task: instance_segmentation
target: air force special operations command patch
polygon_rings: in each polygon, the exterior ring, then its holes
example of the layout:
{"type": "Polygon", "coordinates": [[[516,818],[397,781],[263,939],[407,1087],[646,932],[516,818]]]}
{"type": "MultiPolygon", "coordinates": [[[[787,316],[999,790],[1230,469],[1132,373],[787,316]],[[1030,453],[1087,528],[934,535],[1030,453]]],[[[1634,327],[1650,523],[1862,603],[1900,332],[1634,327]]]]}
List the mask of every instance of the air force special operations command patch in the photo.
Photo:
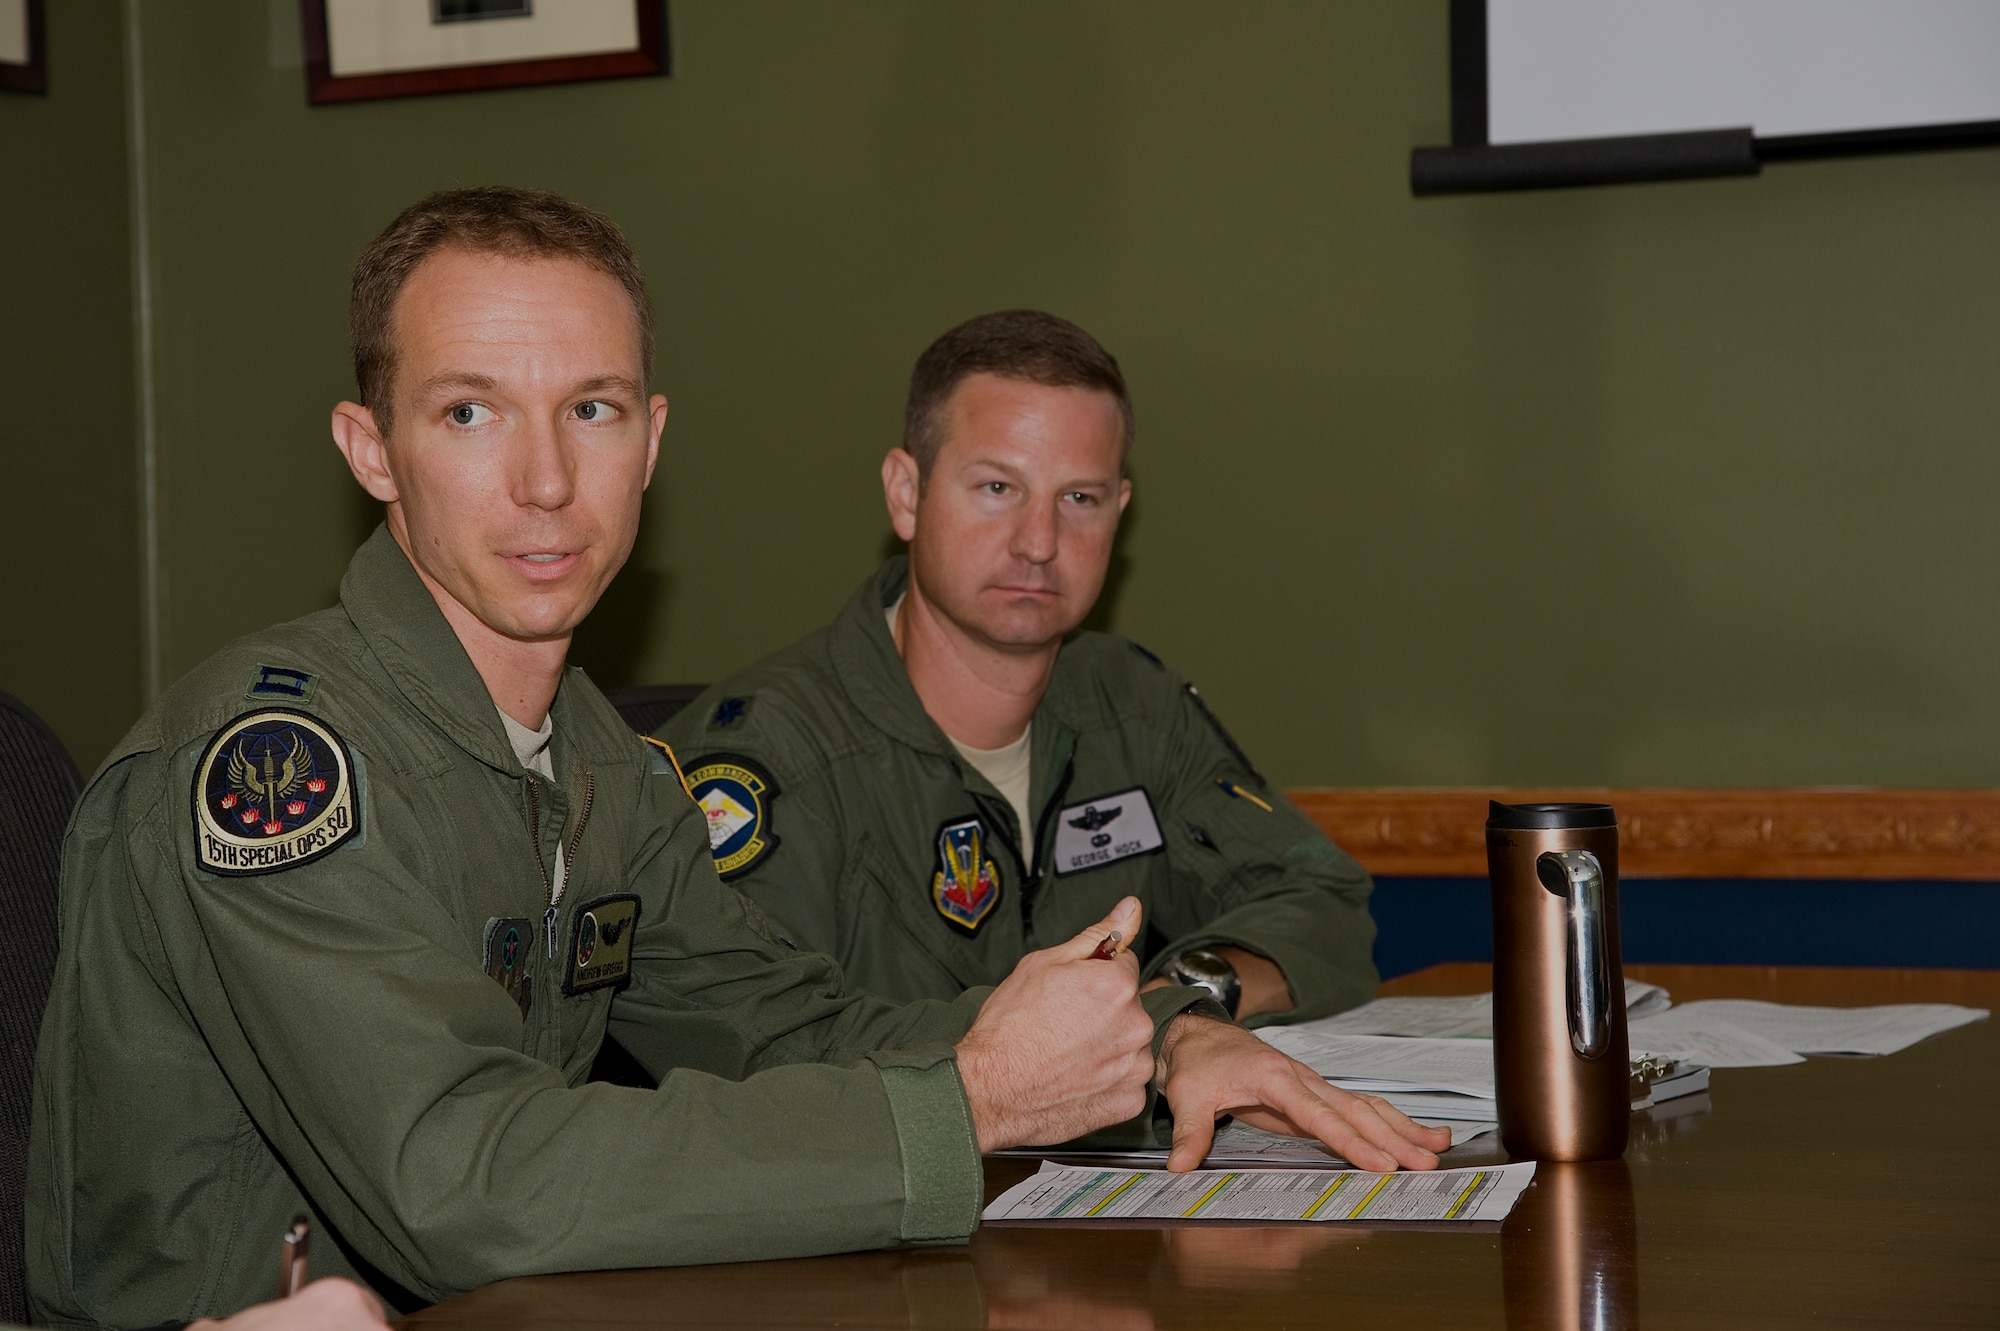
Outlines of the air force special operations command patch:
{"type": "Polygon", "coordinates": [[[770,829],[770,801],[779,792],[775,781],[758,764],[739,755],[720,753],[703,757],[685,771],[689,790],[706,817],[711,850],[718,874],[725,882],[750,870],[774,849],[779,840],[770,829]]]}
{"type": "Polygon", "coordinates": [[[195,772],[193,796],[197,858],[202,869],[226,876],[258,875],[296,867],[326,855],[360,831],[359,807],[355,799],[352,766],[344,743],[330,727],[303,712],[274,707],[244,713],[225,725],[203,753],[195,772]]]}

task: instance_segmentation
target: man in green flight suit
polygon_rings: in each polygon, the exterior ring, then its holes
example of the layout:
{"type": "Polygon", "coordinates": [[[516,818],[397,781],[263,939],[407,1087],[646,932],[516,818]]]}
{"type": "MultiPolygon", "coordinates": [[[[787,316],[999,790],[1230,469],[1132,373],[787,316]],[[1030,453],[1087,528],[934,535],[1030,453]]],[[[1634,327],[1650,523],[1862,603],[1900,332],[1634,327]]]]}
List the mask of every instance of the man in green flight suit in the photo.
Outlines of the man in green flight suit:
{"type": "Polygon", "coordinates": [[[1098,599],[1130,487],[1123,470],[1134,432],[1131,405],[1118,363],[1081,327],[1034,310],[978,316],[941,336],[916,362],[901,447],[890,450],[881,469],[892,525],[909,549],[867,579],[832,625],[714,687],[659,730],[683,755],[693,794],[705,807],[719,872],[800,943],[837,956],[851,984],[901,1001],[946,996],[1002,978],[1026,952],[1077,931],[1127,894],[1145,902],[1148,929],[1138,948],[1152,979],[1204,986],[1247,1024],[1328,1016],[1374,995],[1367,874],[1266,783],[1188,683],[1135,643],[1077,629],[1098,599]]]}
{"type": "MultiPolygon", "coordinates": [[[[716,876],[701,819],[668,750],[639,742],[566,656],[571,634],[630,552],[668,404],[650,395],[652,312],[631,250],[608,220],[552,195],[487,188],[436,195],[405,211],[357,263],[351,315],[360,399],[334,408],[335,443],[387,519],[352,559],[336,607],[237,641],[173,685],[123,740],[84,794],[64,848],[61,949],[38,1055],[27,1203],[28,1292],[38,1321],[144,1326],[234,1311],[269,1295],[279,1235],[300,1211],[321,1235],[320,1272],[358,1278],[401,1307],[524,1273],[772,1257],[963,1240],[978,1223],[981,1150],[1060,1140],[1140,1113],[1150,1078],[1173,1111],[1182,1167],[1201,1156],[1221,1112],[1314,1133],[1362,1165],[1430,1167],[1444,1141],[1375,1102],[1340,1094],[1230,1024],[1186,1012],[1202,995],[1179,988],[1139,996],[1136,962],[1092,956],[1104,936],[1140,928],[1137,901],[1025,960],[995,989],[901,1007],[846,989],[832,960],[791,946],[716,876]],[[659,1079],[653,1092],[585,1080],[608,1031],[659,1079]]],[[[263,512],[242,515],[244,572],[282,556],[288,533],[263,512]]]]}

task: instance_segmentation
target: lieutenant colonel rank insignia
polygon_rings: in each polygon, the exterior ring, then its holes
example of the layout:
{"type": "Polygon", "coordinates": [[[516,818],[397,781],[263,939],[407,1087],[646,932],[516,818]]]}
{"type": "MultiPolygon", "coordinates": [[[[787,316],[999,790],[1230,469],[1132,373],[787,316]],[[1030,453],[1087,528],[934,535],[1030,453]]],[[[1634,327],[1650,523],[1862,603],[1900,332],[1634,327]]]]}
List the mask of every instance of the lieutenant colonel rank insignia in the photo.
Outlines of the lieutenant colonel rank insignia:
{"type": "Polygon", "coordinates": [[[570,995],[626,982],[629,977],[632,947],[640,903],[636,895],[617,895],[591,901],[578,912],[572,931],[573,942],[563,992],[570,995]]]}
{"type": "Polygon", "coordinates": [[[1123,859],[1159,851],[1166,845],[1144,787],[1107,795],[1062,809],[1058,816],[1051,858],[1054,874],[1062,876],[1105,866],[1123,859]]]}
{"type": "Polygon", "coordinates": [[[946,824],[938,834],[937,846],[939,867],[933,878],[932,897],[937,910],[950,923],[970,934],[976,933],[1000,898],[999,872],[992,860],[984,855],[982,823],[976,818],[946,824]]]}
{"type": "Polygon", "coordinates": [[[331,728],[309,715],[288,709],[272,708],[243,714],[223,727],[204,753],[196,770],[193,794],[197,855],[200,867],[223,876],[252,876],[288,869],[321,858],[360,831],[359,808],[354,797],[352,770],[345,744],[331,728]]]}
{"type": "Polygon", "coordinates": [[[749,871],[775,848],[779,840],[770,829],[771,800],[779,793],[776,783],[755,761],[733,754],[720,753],[703,757],[685,771],[690,792],[706,817],[711,850],[719,876],[726,882],[749,871]]]}

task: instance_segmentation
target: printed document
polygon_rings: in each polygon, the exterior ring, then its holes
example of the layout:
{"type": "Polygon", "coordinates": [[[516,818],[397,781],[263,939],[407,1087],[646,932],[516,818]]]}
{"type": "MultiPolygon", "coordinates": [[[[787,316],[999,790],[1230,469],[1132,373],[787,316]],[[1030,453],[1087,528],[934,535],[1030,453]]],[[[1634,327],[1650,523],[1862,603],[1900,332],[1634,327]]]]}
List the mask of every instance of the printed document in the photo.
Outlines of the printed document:
{"type": "MultiPolygon", "coordinates": [[[[1289,1164],[1312,1167],[1352,1168],[1352,1164],[1315,1139],[1271,1133],[1236,1121],[1217,1127],[1204,1167],[1215,1168],[1241,1164],[1289,1164]]],[[[1062,1147],[1020,1147],[994,1152],[998,1155],[1105,1159],[1131,1163],[1164,1165],[1172,1152],[1166,1147],[1107,1148],[1070,1150],[1062,1147]]],[[[1451,1146],[1497,1130],[1497,1123],[1416,1118],[1424,1126],[1448,1128],[1452,1135],[1451,1146]]]]}
{"type": "Polygon", "coordinates": [[[1705,1025],[1720,1021],[1797,1054],[1886,1055],[1900,1051],[1932,1035],[1988,1017],[1988,1011],[1949,1004],[1908,1004],[1850,1008],[1785,1005],[1749,1000],[1702,1000],[1674,1009],[1705,1025]]]}
{"type": "Polygon", "coordinates": [[[1459,1169],[1381,1174],[1358,1171],[1269,1169],[1197,1170],[1183,1175],[1151,1170],[1097,1169],[1044,1163],[1041,1171],[1013,1187],[985,1209],[984,1221],[1023,1221],[1153,1219],[1302,1221],[1488,1221],[1504,1219],[1533,1176],[1533,1162],[1459,1169]]]}
{"type": "Polygon", "coordinates": [[[1711,1068],[1773,1066],[1804,1061],[1798,1054],[1758,1034],[1712,1016],[1705,1016],[1695,1011],[1701,1004],[1685,1004],[1655,1016],[1629,1022],[1628,1037],[1632,1057],[1668,1057],[1706,1065],[1711,1068]]]}
{"type": "MultiPolygon", "coordinates": [[[[1368,1035],[1428,1038],[1490,1038],[1492,1034],[1492,997],[1490,993],[1447,997],[1382,997],[1347,1012],[1291,1027],[1331,1035],[1368,1035]]],[[[1667,1010],[1672,1005],[1669,993],[1659,986],[1628,978],[1625,983],[1628,1020],[1667,1010]]]]}
{"type": "Polygon", "coordinates": [[[1274,1047],[1300,1061],[1333,1084],[1349,1091],[1420,1093],[1446,1092],[1492,1099],[1496,1091],[1491,1039],[1446,1039],[1324,1034],[1311,1025],[1261,1027],[1255,1034],[1274,1047]]]}

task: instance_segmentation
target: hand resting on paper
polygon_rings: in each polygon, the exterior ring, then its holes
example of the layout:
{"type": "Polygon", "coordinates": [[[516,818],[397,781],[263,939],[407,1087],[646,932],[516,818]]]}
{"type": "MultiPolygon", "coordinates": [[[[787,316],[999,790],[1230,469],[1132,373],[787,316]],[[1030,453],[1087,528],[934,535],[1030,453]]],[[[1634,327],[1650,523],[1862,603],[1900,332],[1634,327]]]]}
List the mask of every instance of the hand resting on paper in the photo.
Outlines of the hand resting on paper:
{"type": "Polygon", "coordinates": [[[1181,1173],[1198,1167],[1209,1151],[1217,1118],[1227,1113],[1258,1129],[1316,1138],[1360,1169],[1386,1172],[1401,1168],[1426,1170],[1438,1167],[1438,1153],[1451,1145],[1449,1129],[1422,1127],[1378,1097],[1354,1094],[1332,1087],[1309,1067],[1277,1051],[1238,1025],[1191,1014],[1176,1018],[1168,1027],[1156,1073],[1160,1090],[1173,1111],[1175,1125],[1168,1169],[1181,1173]]]}

